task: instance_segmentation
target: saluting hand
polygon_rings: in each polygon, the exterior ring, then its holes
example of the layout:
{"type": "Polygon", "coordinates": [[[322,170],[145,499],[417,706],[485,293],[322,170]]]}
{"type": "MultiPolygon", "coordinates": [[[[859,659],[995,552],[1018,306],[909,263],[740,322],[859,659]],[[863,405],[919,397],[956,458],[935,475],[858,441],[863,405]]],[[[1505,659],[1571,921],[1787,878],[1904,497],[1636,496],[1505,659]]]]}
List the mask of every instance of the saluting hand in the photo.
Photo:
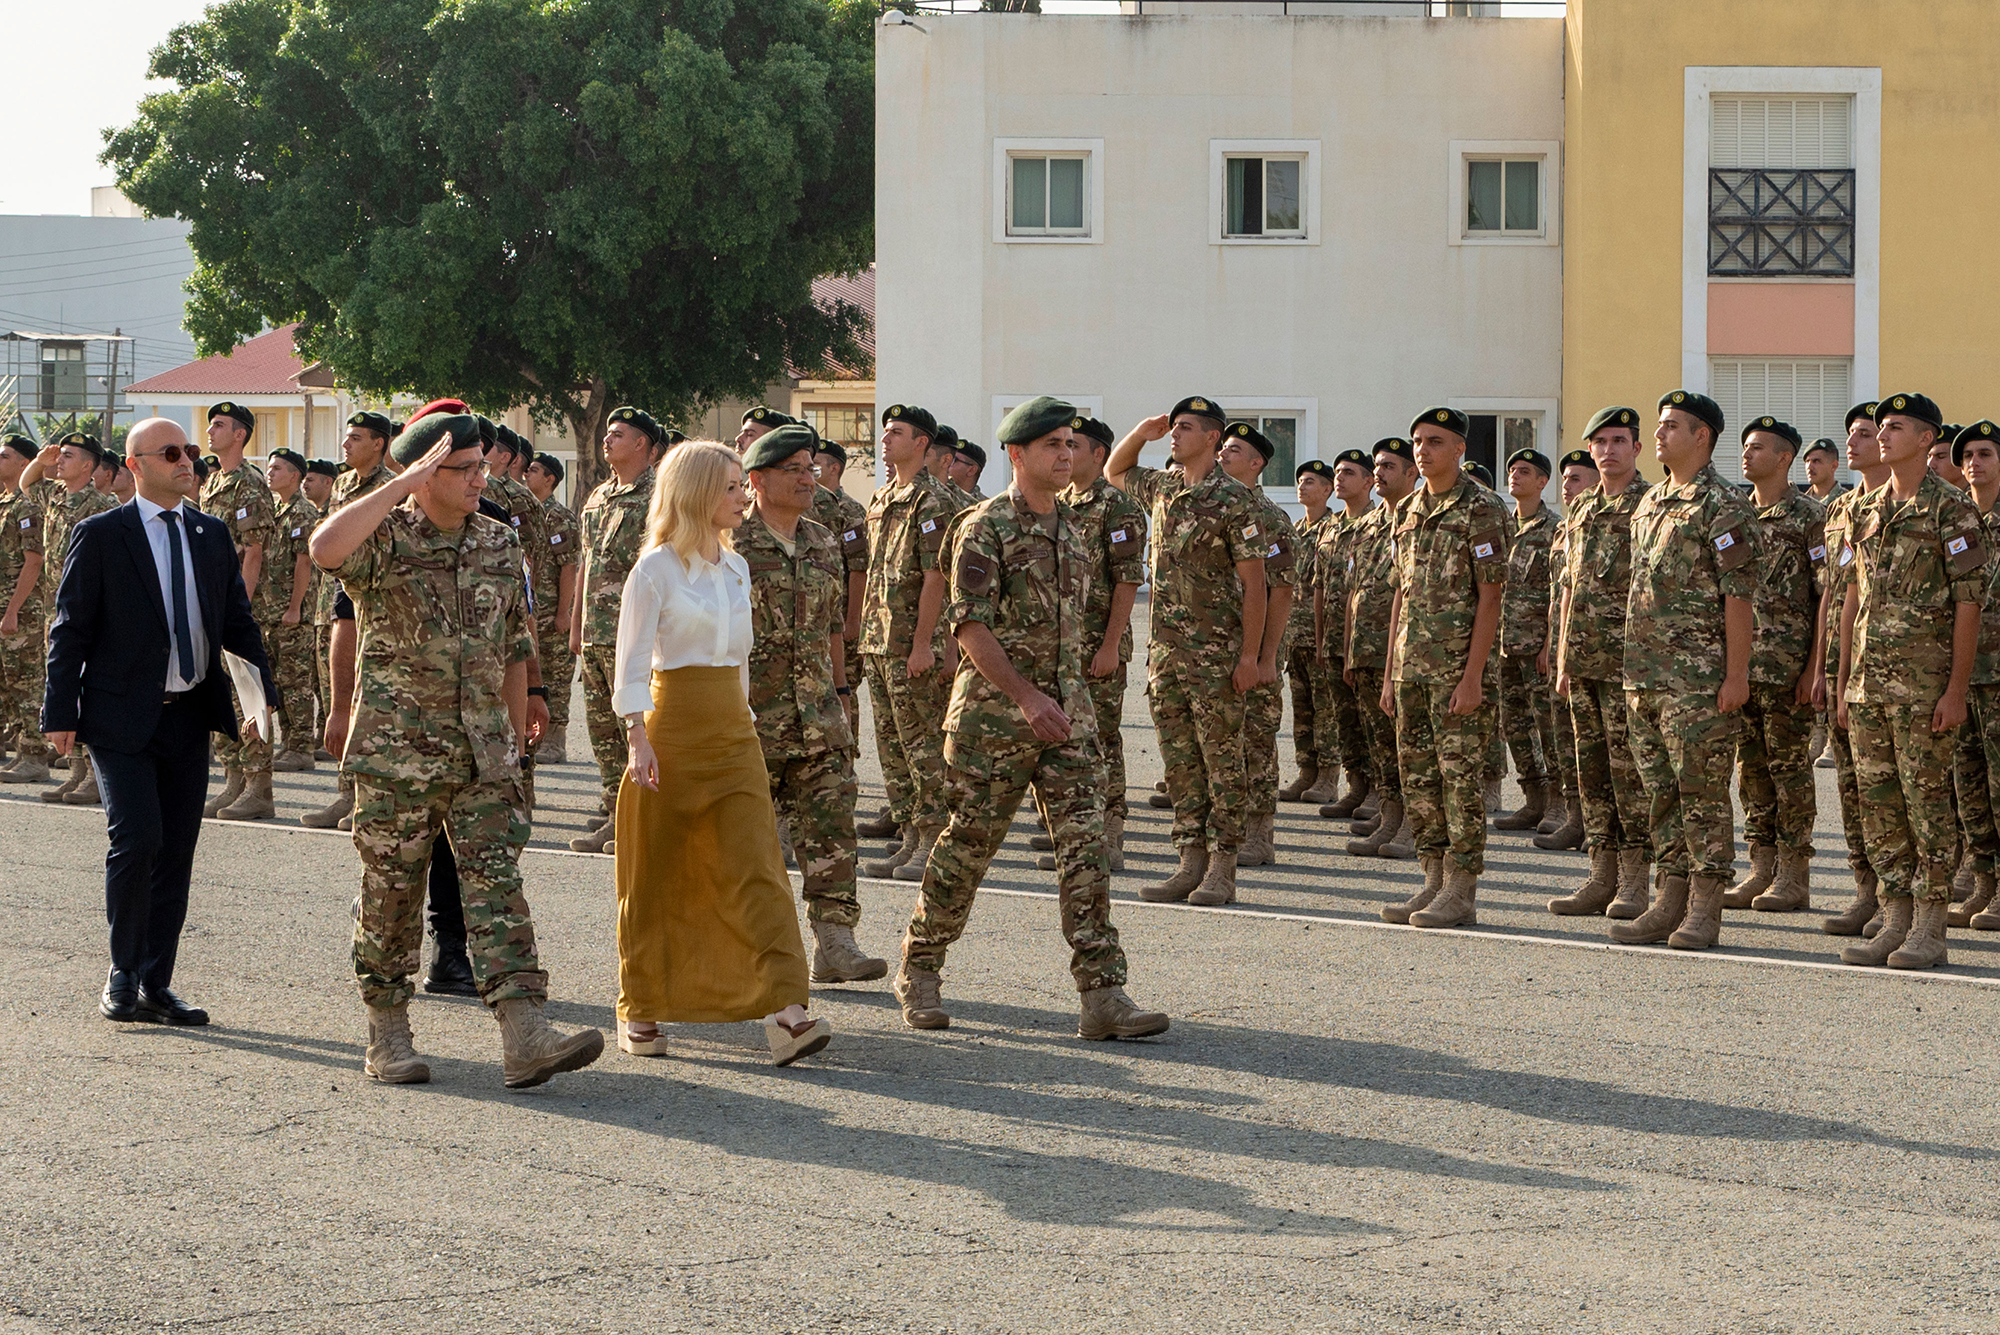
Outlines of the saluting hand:
{"type": "Polygon", "coordinates": [[[1166,437],[1171,432],[1172,420],[1170,414],[1161,414],[1144,419],[1134,428],[1131,434],[1150,442],[1166,437]]]}
{"type": "Polygon", "coordinates": [[[420,487],[431,481],[442,462],[458,447],[455,437],[447,435],[403,472],[398,479],[403,485],[405,495],[412,494],[420,487]]]}

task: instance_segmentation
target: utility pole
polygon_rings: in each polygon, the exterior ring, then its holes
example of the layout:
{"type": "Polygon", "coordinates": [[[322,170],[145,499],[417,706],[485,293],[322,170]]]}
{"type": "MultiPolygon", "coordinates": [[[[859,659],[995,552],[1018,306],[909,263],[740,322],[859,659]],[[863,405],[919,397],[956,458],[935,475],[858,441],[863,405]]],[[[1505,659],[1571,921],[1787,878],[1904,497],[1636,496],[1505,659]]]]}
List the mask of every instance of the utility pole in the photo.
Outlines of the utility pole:
{"type": "Polygon", "coordinates": [[[105,412],[101,443],[108,452],[112,447],[115,419],[115,405],[119,343],[122,336],[122,327],[115,327],[113,339],[107,342],[109,353],[107,366],[105,412]]]}

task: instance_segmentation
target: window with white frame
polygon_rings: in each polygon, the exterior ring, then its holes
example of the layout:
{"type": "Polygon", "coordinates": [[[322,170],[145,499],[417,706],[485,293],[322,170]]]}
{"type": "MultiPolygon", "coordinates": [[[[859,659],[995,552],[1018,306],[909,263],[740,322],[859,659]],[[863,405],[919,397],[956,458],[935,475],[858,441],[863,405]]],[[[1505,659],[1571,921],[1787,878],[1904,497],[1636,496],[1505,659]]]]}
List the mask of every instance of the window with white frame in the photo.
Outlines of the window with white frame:
{"type": "Polygon", "coordinates": [[[1542,158],[1538,157],[1473,157],[1466,159],[1466,235],[1473,237],[1509,235],[1534,238],[1542,235],[1542,158]]]}
{"type": "Polygon", "coordinates": [[[1302,238],[1305,234],[1302,191],[1307,164],[1304,154],[1265,155],[1229,155],[1225,157],[1225,213],[1222,233],[1228,238],[1266,237],[1302,238]]]}
{"type": "Polygon", "coordinates": [[[1711,99],[1709,158],[1709,275],[1716,277],[1853,277],[1858,182],[1854,154],[1854,104],[1852,96],[1776,96],[1718,93],[1711,99]]]}
{"type": "Polygon", "coordinates": [[[1087,196],[1089,155],[1083,152],[1053,153],[1019,151],[1008,155],[1008,235],[1013,236],[1087,236],[1090,215],[1087,196]]]}
{"type": "Polygon", "coordinates": [[[1302,414],[1295,411],[1242,411],[1230,413],[1230,423],[1247,422],[1264,435],[1274,446],[1274,452],[1258,479],[1263,487],[1284,489],[1294,487],[1302,414]]]}
{"type": "Polygon", "coordinates": [[[1561,142],[1525,140],[1457,140],[1448,142],[1446,160],[1449,209],[1446,218],[1446,242],[1453,246],[1558,246],[1561,142]]]}
{"type": "MultiPolygon", "coordinates": [[[[1719,474],[1732,481],[1743,481],[1738,443],[1743,423],[1767,414],[1793,425],[1807,443],[1819,437],[1845,438],[1844,415],[1852,403],[1852,363],[1850,358],[1767,359],[1714,357],[1710,359],[1710,394],[1723,411],[1726,428],[1724,438],[1718,441],[1713,462],[1719,474]]],[[[1795,467],[1795,480],[1804,476],[1802,464],[1795,467]]]]}

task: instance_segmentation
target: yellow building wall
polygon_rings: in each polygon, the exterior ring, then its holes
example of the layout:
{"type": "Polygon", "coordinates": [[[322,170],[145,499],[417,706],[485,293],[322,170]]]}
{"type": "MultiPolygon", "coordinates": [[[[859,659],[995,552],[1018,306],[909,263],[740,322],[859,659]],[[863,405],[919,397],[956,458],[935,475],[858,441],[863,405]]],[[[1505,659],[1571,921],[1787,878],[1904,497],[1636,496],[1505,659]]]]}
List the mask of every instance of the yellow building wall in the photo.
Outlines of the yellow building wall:
{"type": "Polygon", "coordinates": [[[1620,402],[1646,411],[1682,377],[1682,193],[1685,69],[1690,66],[1860,66],[1883,71],[1880,357],[1880,392],[1916,388],[1935,397],[1950,421],[2000,415],[2000,85],[1992,71],[2000,45],[2000,2],[1986,0],[1568,0],[1565,56],[1564,302],[1563,433],[1572,442],[1597,407],[1620,402]]]}

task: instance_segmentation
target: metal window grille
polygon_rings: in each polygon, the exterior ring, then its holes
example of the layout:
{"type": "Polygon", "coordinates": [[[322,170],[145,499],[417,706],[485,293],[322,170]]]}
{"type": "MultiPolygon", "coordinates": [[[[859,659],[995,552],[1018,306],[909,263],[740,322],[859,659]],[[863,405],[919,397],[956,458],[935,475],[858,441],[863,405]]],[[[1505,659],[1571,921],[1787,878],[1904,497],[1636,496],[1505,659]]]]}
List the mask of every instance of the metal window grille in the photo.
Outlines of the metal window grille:
{"type": "Polygon", "coordinates": [[[1787,169],[1715,168],[1710,171],[1709,275],[1724,277],[1795,275],[1850,278],[1854,273],[1856,171],[1852,169],[1787,169]]]}

